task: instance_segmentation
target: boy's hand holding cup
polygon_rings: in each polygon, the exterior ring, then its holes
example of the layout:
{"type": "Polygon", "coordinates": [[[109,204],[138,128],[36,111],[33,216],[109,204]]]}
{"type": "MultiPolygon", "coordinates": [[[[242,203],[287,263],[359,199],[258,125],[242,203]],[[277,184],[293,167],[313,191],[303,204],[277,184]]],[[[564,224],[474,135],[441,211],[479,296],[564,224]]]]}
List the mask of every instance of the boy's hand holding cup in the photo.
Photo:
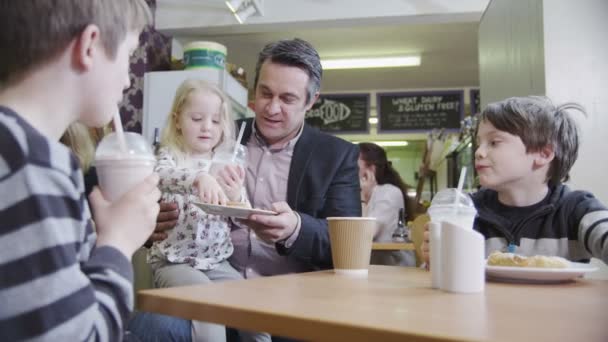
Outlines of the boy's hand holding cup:
{"type": "Polygon", "coordinates": [[[148,239],[154,229],[159,209],[158,201],[161,194],[157,186],[159,180],[158,175],[153,173],[155,158],[147,141],[140,134],[127,132],[122,135],[114,133],[108,135],[100,143],[96,152],[95,164],[101,191],[97,190],[92,193],[90,198],[98,235],[98,245],[112,245],[129,257],[148,239]]]}

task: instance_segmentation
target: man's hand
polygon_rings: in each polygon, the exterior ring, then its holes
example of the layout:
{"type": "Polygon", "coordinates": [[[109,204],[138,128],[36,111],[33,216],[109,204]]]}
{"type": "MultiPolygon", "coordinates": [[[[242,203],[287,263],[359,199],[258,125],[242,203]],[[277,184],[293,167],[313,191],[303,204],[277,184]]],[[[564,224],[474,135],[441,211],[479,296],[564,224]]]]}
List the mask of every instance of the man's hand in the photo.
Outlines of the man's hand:
{"type": "Polygon", "coordinates": [[[299,219],[286,202],[277,202],[272,204],[272,209],[280,214],[276,215],[265,215],[253,214],[249,216],[248,220],[243,220],[251,229],[253,229],[258,237],[263,240],[270,243],[275,243],[289,238],[293,234],[299,219]]]}
{"type": "Polygon", "coordinates": [[[226,165],[221,169],[220,169],[216,176],[217,181],[230,201],[237,202],[241,200],[242,189],[244,182],[245,176],[245,172],[242,166],[234,165],[226,165]]]}
{"type": "Polygon", "coordinates": [[[426,264],[427,271],[429,268],[430,270],[430,261],[429,234],[429,223],[427,222],[424,227],[423,240],[421,247],[421,250],[423,255],[423,259],[426,264]]]}
{"type": "Polygon", "coordinates": [[[176,203],[160,202],[160,211],[157,217],[156,224],[153,234],[150,236],[150,240],[153,242],[165,240],[169,236],[167,231],[173,229],[177,223],[179,215],[179,209],[176,203]]]}

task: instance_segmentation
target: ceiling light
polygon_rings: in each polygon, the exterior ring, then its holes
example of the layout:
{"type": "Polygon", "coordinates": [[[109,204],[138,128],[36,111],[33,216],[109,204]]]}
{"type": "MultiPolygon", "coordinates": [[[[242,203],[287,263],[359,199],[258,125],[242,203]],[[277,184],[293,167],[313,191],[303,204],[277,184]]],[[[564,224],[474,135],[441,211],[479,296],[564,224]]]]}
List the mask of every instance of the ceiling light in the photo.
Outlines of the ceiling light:
{"type": "Polygon", "coordinates": [[[246,21],[248,17],[255,14],[263,16],[263,0],[229,0],[224,2],[225,3],[239,23],[242,24],[246,21]]]}
{"type": "Polygon", "coordinates": [[[393,57],[360,58],[329,59],[327,59],[320,61],[324,70],[341,69],[371,68],[394,67],[418,66],[421,64],[421,60],[420,56],[397,56],[393,57]]]}
{"type": "Polygon", "coordinates": [[[236,13],[237,11],[240,7],[243,4],[244,0],[231,0],[229,1],[225,1],[226,4],[232,13],[236,13]]]}
{"type": "Polygon", "coordinates": [[[368,120],[369,123],[372,124],[377,124],[378,122],[378,118],[376,117],[370,117],[368,120]]]}
{"type": "MultiPolygon", "coordinates": [[[[370,142],[382,147],[399,147],[408,146],[408,142],[406,141],[370,141],[370,142]]],[[[354,145],[355,144],[361,143],[358,141],[353,141],[354,145]]]]}
{"type": "Polygon", "coordinates": [[[257,9],[253,6],[251,5],[249,6],[244,8],[234,13],[233,13],[235,17],[240,24],[243,24],[247,19],[249,17],[252,15],[257,13],[257,9]]]}

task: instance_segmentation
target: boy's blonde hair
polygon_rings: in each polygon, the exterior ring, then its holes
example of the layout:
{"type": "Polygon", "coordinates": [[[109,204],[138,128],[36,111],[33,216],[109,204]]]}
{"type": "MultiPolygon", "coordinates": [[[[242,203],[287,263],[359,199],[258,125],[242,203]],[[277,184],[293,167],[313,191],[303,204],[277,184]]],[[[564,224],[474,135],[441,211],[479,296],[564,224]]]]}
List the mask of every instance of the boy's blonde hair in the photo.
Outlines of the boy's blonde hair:
{"type": "Polygon", "coordinates": [[[525,147],[527,152],[537,152],[548,146],[552,147],[555,155],[550,165],[547,176],[547,181],[554,184],[568,180],[570,170],[577,158],[579,145],[579,136],[578,129],[573,117],[569,114],[569,110],[576,110],[585,115],[584,107],[576,103],[565,103],[556,107],[548,97],[529,96],[527,97],[515,97],[489,104],[482,112],[479,117],[478,124],[485,120],[489,122],[497,129],[520,137],[525,147]]]}
{"type": "Polygon", "coordinates": [[[144,0],[21,0],[13,1],[8,0],[0,2],[0,67],[0,85],[8,84],[18,81],[31,70],[59,55],[89,24],[99,26],[100,38],[108,56],[113,59],[116,55],[118,47],[129,32],[138,32],[153,21],[149,7],[144,0]]]}
{"type": "Polygon", "coordinates": [[[197,91],[210,92],[218,96],[221,100],[220,111],[220,122],[222,135],[218,144],[215,148],[235,139],[235,129],[229,100],[222,90],[215,85],[199,79],[188,79],[181,84],[176,91],[171,110],[169,114],[161,135],[160,146],[170,148],[171,152],[179,156],[184,156],[186,148],[183,136],[177,126],[177,122],[190,95],[197,91]]]}

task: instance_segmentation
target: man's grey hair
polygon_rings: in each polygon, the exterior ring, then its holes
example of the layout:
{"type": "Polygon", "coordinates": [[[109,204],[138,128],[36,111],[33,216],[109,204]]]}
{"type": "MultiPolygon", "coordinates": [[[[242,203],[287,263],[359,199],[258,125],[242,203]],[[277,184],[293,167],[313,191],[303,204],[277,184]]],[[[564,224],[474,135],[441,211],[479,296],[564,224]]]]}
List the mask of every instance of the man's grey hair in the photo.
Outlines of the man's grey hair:
{"type": "Polygon", "coordinates": [[[576,110],[586,115],[584,108],[576,103],[565,103],[556,107],[548,97],[530,96],[527,97],[513,97],[502,101],[489,104],[480,115],[478,123],[487,120],[497,129],[520,137],[528,152],[537,152],[547,146],[551,146],[555,154],[547,175],[547,180],[553,184],[569,180],[569,172],[578,157],[579,135],[577,124],[568,111],[576,110]]]}
{"type": "Polygon", "coordinates": [[[319,55],[313,46],[305,40],[297,38],[294,39],[277,41],[266,45],[259,54],[256,69],[254,85],[254,89],[257,88],[260,70],[263,63],[268,60],[278,64],[297,67],[306,72],[309,77],[306,102],[308,105],[313,98],[315,94],[320,91],[321,80],[322,76],[322,68],[319,55]]]}

